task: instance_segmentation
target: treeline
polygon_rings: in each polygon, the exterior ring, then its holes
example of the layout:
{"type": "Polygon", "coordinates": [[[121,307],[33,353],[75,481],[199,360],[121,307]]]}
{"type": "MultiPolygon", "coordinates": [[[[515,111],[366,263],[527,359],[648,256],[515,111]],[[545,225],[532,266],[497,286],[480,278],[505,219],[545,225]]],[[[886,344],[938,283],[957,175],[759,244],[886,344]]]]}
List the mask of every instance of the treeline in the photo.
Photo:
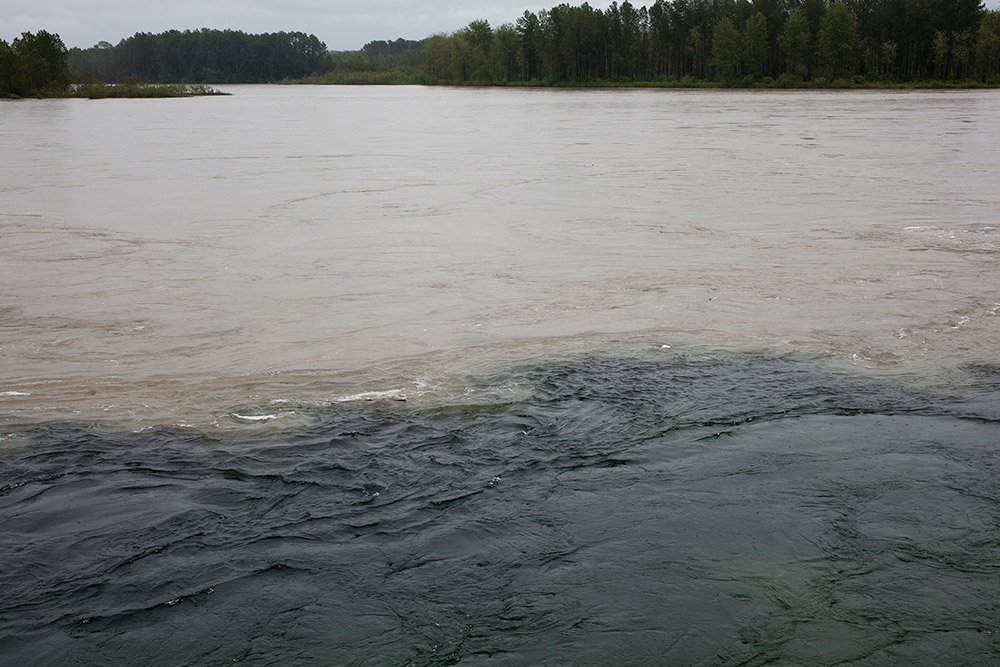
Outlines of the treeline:
{"type": "Polygon", "coordinates": [[[361,50],[332,52],[329,57],[328,66],[324,71],[306,79],[310,82],[375,84],[390,83],[400,83],[423,84],[428,83],[424,70],[426,40],[416,41],[401,39],[391,41],[378,40],[367,43],[361,50]]]}
{"type": "Polygon", "coordinates": [[[657,0],[650,6],[637,7],[626,1],[603,10],[565,4],[536,12],[527,11],[514,22],[492,28],[486,20],[476,20],[454,33],[434,35],[422,41],[422,50],[366,48],[331,61],[331,72],[308,80],[335,83],[369,83],[392,82],[487,85],[526,84],[552,85],[653,83],[812,86],[934,81],[944,82],[975,81],[1000,86],[1000,11],[987,9],[977,0],[657,0]]]}
{"type": "Polygon", "coordinates": [[[57,35],[25,33],[9,45],[0,40],[0,94],[27,94],[67,88],[71,71],[77,83],[136,81],[163,83],[262,83],[288,80],[329,83],[399,83],[489,85],[525,84],[529,85],[618,84],[814,86],[936,81],[952,84],[971,81],[1000,86],[1000,10],[986,10],[980,0],[657,0],[650,6],[636,7],[626,0],[605,10],[564,4],[545,10],[524,12],[516,21],[493,28],[486,20],[476,20],[457,31],[420,40],[371,41],[358,51],[330,52],[319,38],[299,32],[252,34],[229,30],[170,31],[158,34],[138,33],[113,45],[104,41],[88,49],[66,49],[57,35]]]}
{"type": "Polygon", "coordinates": [[[13,95],[24,96],[64,91],[70,83],[71,77],[67,59],[67,49],[59,36],[42,30],[35,33],[25,32],[9,44],[0,38],[0,96],[8,97],[13,95]]]}
{"type": "Polygon", "coordinates": [[[482,84],[536,81],[550,83],[608,81],[632,82],[687,78],[728,82],[751,81],[820,82],[855,77],[911,81],[924,79],[955,80],[970,78],[1000,84],[1000,12],[985,10],[979,0],[658,0],[649,7],[636,7],[626,1],[603,10],[565,4],[535,13],[527,11],[513,23],[492,29],[486,21],[475,21],[455,33],[426,39],[424,67],[428,82],[482,84]]]}
{"type": "Polygon", "coordinates": [[[115,82],[127,77],[160,83],[262,83],[301,77],[330,70],[330,55],[325,44],[315,36],[297,32],[250,34],[240,31],[203,29],[196,31],[169,31],[157,34],[138,33],[113,45],[105,41],[87,49],[69,49],[69,66],[78,82],[102,81],[115,82]]]}

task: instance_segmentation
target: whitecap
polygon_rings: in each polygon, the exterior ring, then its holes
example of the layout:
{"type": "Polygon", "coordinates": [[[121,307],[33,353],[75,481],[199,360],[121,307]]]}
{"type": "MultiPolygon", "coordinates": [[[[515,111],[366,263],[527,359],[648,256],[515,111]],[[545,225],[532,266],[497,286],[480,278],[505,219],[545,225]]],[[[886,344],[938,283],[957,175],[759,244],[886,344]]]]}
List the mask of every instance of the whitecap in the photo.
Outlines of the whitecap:
{"type": "Polygon", "coordinates": [[[31,392],[11,391],[3,391],[5,392],[0,392],[0,396],[6,397],[23,396],[29,396],[31,392]]]}
{"type": "Polygon", "coordinates": [[[393,390],[377,391],[371,391],[335,398],[331,402],[336,403],[358,401],[371,401],[388,399],[398,401],[406,401],[406,397],[403,391],[398,388],[393,390]]]}
{"type": "Polygon", "coordinates": [[[243,415],[235,412],[230,414],[231,417],[237,420],[251,422],[257,422],[274,420],[291,413],[266,414],[260,415],[243,415]]]}

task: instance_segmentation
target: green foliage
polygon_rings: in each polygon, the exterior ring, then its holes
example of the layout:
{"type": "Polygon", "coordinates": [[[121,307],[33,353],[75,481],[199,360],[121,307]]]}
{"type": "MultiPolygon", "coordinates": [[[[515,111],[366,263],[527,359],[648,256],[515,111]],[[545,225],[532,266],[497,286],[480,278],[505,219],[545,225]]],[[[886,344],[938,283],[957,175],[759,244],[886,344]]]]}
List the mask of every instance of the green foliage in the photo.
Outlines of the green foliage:
{"type": "Polygon", "coordinates": [[[57,94],[67,89],[71,79],[67,63],[67,50],[60,37],[41,29],[36,33],[24,32],[10,44],[0,40],[0,94],[21,96],[28,95],[46,95],[57,94]]]}
{"type": "Polygon", "coordinates": [[[520,50],[521,80],[532,81],[539,79],[541,75],[541,64],[540,57],[542,33],[538,16],[526,10],[523,15],[517,19],[515,26],[520,40],[520,50]]]}
{"type": "Polygon", "coordinates": [[[824,70],[828,78],[841,77],[852,72],[853,57],[857,42],[856,22],[845,2],[836,2],[831,5],[821,21],[821,26],[818,37],[824,70]]]}
{"type": "Polygon", "coordinates": [[[494,51],[495,75],[498,82],[505,83],[518,80],[520,72],[520,41],[517,31],[513,25],[508,23],[500,26],[496,29],[494,51]]]}
{"type": "Polygon", "coordinates": [[[203,84],[144,84],[136,80],[115,84],[92,83],[77,85],[68,96],[91,99],[122,98],[155,98],[201,96],[227,95],[218,90],[203,84]]]}
{"type": "Polygon", "coordinates": [[[492,58],[494,35],[487,21],[483,20],[471,21],[468,26],[454,35],[451,41],[451,69],[452,79],[459,83],[469,83],[477,85],[485,85],[494,83],[492,58]]]}
{"type": "Polygon", "coordinates": [[[731,81],[736,73],[740,58],[741,42],[740,34],[729,17],[722,17],[715,25],[713,32],[712,58],[718,77],[726,81],[731,81]]]}
{"type": "MultiPolygon", "coordinates": [[[[103,41],[88,49],[72,49],[69,53],[70,68],[80,80],[82,71],[102,81],[117,81],[125,76],[134,76],[150,82],[169,83],[192,82],[199,83],[263,83],[328,71],[332,68],[332,59],[324,43],[314,36],[298,32],[283,32],[252,35],[240,31],[203,29],[198,31],[169,31],[159,34],[137,33],[113,46],[103,41]]],[[[386,44],[387,50],[399,47],[386,44]]]]}
{"type": "Polygon", "coordinates": [[[976,74],[982,81],[997,80],[1000,76],[1000,9],[985,14],[978,30],[975,52],[976,74]]]}
{"type": "Polygon", "coordinates": [[[450,38],[443,35],[434,35],[424,40],[424,70],[429,83],[441,83],[449,80],[451,69],[451,47],[450,38]]]}
{"type": "Polygon", "coordinates": [[[289,84],[296,83],[346,85],[422,85],[430,83],[440,83],[436,81],[428,81],[426,74],[418,68],[406,67],[399,67],[394,69],[372,70],[342,70],[329,72],[321,75],[316,74],[297,80],[288,79],[282,82],[289,84]]]}
{"type": "Polygon", "coordinates": [[[898,55],[898,44],[890,40],[883,42],[881,49],[882,71],[884,75],[889,76],[894,75],[896,71],[896,63],[898,55]]]}
{"type": "Polygon", "coordinates": [[[790,12],[779,37],[779,45],[784,58],[785,73],[795,75],[801,79],[808,75],[810,33],[808,20],[800,10],[795,9],[790,12]]]}
{"type": "Polygon", "coordinates": [[[0,38],[0,96],[8,96],[16,94],[14,90],[15,82],[15,74],[17,67],[15,57],[13,51],[8,43],[0,38]]]}
{"type": "Polygon", "coordinates": [[[915,82],[936,74],[941,81],[954,80],[974,75],[984,82],[1000,74],[1000,31],[990,17],[997,12],[971,9],[976,0],[832,0],[726,0],[656,0],[648,8],[617,1],[604,11],[589,6],[561,4],[538,12],[525,11],[514,23],[491,29],[486,21],[475,21],[452,34],[436,35],[424,41],[422,69],[426,83],[474,85],[590,85],[703,83],[711,77],[731,86],[835,86],[884,85],[887,76],[915,82]],[[935,20],[952,27],[946,31],[935,28],[935,20]]]}
{"type": "Polygon", "coordinates": [[[405,40],[400,38],[394,41],[388,41],[378,40],[370,42],[364,45],[362,52],[373,59],[379,59],[385,64],[395,66],[411,66],[419,64],[423,42],[421,41],[405,40]]]}
{"type": "Polygon", "coordinates": [[[770,46],[766,19],[763,13],[759,12],[748,20],[744,29],[743,40],[743,53],[748,72],[754,76],[762,76],[767,72],[770,56],[770,46]]]}

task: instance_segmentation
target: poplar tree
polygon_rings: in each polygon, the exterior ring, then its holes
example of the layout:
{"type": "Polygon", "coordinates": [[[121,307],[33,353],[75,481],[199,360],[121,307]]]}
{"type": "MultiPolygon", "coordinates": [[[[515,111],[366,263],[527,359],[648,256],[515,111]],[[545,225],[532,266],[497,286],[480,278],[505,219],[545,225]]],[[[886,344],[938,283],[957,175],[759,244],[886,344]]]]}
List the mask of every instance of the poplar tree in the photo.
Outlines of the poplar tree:
{"type": "Polygon", "coordinates": [[[821,20],[821,28],[818,37],[826,75],[830,78],[841,77],[851,74],[852,59],[857,42],[856,25],[855,19],[844,2],[833,3],[821,20]]]}
{"type": "Polygon", "coordinates": [[[808,69],[810,34],[808,21],[803,13],[797,9],[793,9],[790,13],[779,37],[779,46],[784,57],[785,69],[788,73],[805,78],[808,74],[808,69]]]}
{"type": "Polygon", "coordinates": [[[718,77],[726,81],[731,80],[735,74],[739,62],[741,46],[741,39],[740,34],[729,17],[724,17],[716,22],[713,30],[712,53],[712,60],[718,77]]]}
{"type": "Polygon", "coordinates": [[[745,62],[750,74],[757,77],[765,75],[770,56],[770,47],[766,19],[763,13],[758,12],[748,20],[744,28],[743,37],[743,53],[745,62]]]}

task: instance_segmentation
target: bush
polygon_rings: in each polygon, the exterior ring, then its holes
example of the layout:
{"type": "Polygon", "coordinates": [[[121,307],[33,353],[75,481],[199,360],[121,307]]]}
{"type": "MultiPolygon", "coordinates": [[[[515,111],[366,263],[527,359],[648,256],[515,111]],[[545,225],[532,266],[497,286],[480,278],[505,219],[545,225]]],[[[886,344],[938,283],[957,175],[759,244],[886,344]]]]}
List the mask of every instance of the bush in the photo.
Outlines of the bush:
{"type": "Polygon", "coordinates": [[[227,94],[203,84],[159,84],[155,85],[135,84],[98,84],[82,84],[77,86],[70,95],[72,97],[92,99],[123,98],[157,98],[220,95],[227,94]]]}
{"type": "Polygon", "coordinates": [[[775,83],[776,87],[781,88],[795,88],[803,86],[803,79],[799,75],[786,72],[786,73],[781,74],[775,83]]]}

